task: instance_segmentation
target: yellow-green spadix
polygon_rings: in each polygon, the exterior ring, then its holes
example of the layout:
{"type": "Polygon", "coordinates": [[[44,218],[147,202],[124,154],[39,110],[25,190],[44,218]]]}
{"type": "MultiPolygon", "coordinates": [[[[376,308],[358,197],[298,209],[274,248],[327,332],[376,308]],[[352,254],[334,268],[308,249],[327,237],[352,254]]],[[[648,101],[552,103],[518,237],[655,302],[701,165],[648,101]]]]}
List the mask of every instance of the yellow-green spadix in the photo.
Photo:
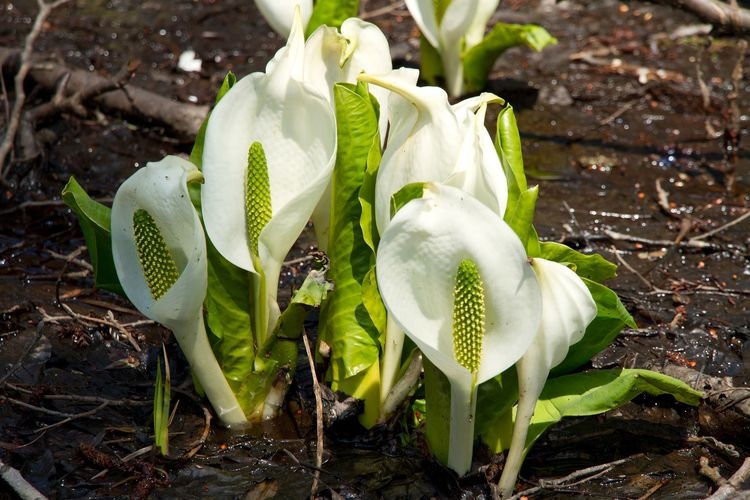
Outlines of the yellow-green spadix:
{"type": "Polygon", "coordinates": [[[467,193],[455,187],[426,183],[422,198],[412,200],[398,211],[381,237],[376,264],[378,286],[388,312],[433,364],[448,377],[451,385],[451,417],[448,465],[461,475],[470,469],[473,444],[474,413],[477,385],[499,374],[510,367],[526,352],[538,328],[541,314],[541,297],[539,287],[520,240],[500,216],[467,193]]]}
{"type": "Polygon", "coordinates": [[[198,215],[190,201],[187,183],[201,180],[201,174],[190,162],[174,156],[168,156],[161,161],[149,164],[135,173],[120,186],[114,198],[111,217],[112,247],[114,262],[120,283],[131,302],[145,315],[172,330],[194,373],[223,423],[230,425],[246,424],[246,419],[213,354],[206,335],[202,313],[202,305],[207,289],[207,269],[205,237],[198,215]]]}

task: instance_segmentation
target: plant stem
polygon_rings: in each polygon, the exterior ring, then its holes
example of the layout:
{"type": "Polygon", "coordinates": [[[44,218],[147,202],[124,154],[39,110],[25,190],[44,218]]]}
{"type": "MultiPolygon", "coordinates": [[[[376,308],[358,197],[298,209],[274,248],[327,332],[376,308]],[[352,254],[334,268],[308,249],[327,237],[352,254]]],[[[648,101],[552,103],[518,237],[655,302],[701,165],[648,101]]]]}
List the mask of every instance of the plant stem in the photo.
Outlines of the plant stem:
{"type": "Polygon", "coordinates": [[[477,393],[477,385],[473,376],[468,380],[451,380],[451,412],[450,425],[448,466],[461,476],[465,475],[471,468],[473,449],[475,416],[477,393]]]}
{"type": "Polygon", "coordinates": [[[200,384],[222,423],[228,426],[242,426],[248,423],[245,415],[234,393],[230,387],[214,355],[208,340],[203,319],[199,311],[194,319],[172,329],[195,377],[200,384]]]}
{"type": "Polygon", "coordinates": [[[395,382],[401,363],[401,359],[404,341],[404,330],[392,319],[392,315],[387,315],[386,331],[381,370],[381,383],[380,394],[381,416],[382,418],[382,408],[395,382]]]}
{"type": "Polygon", "coordinates": [[[516,365],[519,381],[519,398],[511,442],[502,474],[498,486],[502,499],[512,496],[515,485],[526,451],[526,440],[530,423],[540,394],[549,373],[549,369],[540,368],[531,365],[536,364],[531,360],[522,358],[516,365]]]}

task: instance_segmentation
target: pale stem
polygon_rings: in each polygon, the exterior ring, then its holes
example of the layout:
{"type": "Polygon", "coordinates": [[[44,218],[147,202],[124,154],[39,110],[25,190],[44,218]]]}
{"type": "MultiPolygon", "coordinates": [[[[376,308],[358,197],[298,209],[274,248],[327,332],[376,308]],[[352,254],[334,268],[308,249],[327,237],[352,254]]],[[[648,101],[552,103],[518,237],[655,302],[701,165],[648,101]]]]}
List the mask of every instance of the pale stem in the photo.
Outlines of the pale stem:
{"type": "Polygon", "coordinates": [[[400,367],[404,340],[404,331],[392,318],[392,314],[387,315],[386,331],[383,356],[381,367],[381,390],[380,394],[381,416],[382,418],[382,408],[385,401],[395,382],[396,377],[400,367]]]}
{"type": "Polygon", "coordinates": [[[524,362],[523,358],[516,367],[519,373],[519,398],[510,447],[498,486],[502,499],[512,496],[517,478],[524,458],[525,445],[529,427],[539,397],[549,372],[531,374],[527,373],[519,366],[524,362]]]}
{"type": "Polygon", "coordinates": [[[194,375],[200,384],[220,420],[227,426],[242,426],[247,425],[248,421],[235,395],[229,385],[214,355],[208,340],[203,319],[199,314],[191,321],[186,322],[182,327],[173,331],[194,375]]]}
{"type": "Polygon", "coordinates": [[[451,380],[451,407],[448,466],[461,476],[465,475],[471,468],[473,449],[477,385],[473,374],[470,380],[461,376],[461,380],[451,380]]]}
{"type": "Polygon", "coordinates": [[[387,422],[391,414],[395,412],[401,405],[417,384],[422,371],[422,354],[417,351],[413,355],[409,364],[404,373],[394,385],[384,398],[381,398],[381,409],[380,422],[387,422]]]}
{"type": "Polygon", "coordinates": [[[253,315],[254,339],[258,350],[262,349],[266,342],[268,335],[268,309],[267,282],[264,270],[261,265],[260,259],[256,256],[253,256],[253,264],[255,269],[255,273],[251,273],[251,296],[250,298],[253,310],[253,315]]]}
{"type": "Polygon", "coordinates": [[[443,47],[442,56],[445,71],[446,85],[448,93],[451,97],[460,97],[463,93],[463,62],[461,58],[459,47],[443,47]]]}

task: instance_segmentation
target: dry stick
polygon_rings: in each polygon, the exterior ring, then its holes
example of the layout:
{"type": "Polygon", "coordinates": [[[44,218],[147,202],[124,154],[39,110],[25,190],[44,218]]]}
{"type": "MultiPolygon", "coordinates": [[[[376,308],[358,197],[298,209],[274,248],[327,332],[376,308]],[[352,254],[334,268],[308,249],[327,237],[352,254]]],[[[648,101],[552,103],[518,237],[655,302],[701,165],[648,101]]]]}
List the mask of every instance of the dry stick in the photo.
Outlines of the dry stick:
{"type": "Polygon", "coordinates": [[[35,334],[33,339],[26,347],[14,365],[4,374],[0,378],[0,388],[4,385],[7,379],[11,377],[21,366],[23,362],[40,339],[42,335],[42,330],[46,321],[43,318],[37,325],[35,334]]]}
{"type": "Polygon", "coordinates": [[[405,1],[398,1],[386,6],[369,11],[362,12],[359,17],[364,20],[373,18],[392,13],[392,12],[396,11],[405,7],[405,1]]]}
{"type": "Polygon", "coordinates": [[[91,316],[83,315],[72,310],[67,304],[61,303],[60,305],[69,316],[50,316],[43,308],[39,307],[37,309],[43,316],[45,320],[54,323],[61,321],[68,321],[73,320],[83,323],[87,322],[105,325],[116,329],[127,339],[137,352],[141,351],[140,346],[131,334],[126,328],[125,325],[116,320],[111,314],[109,319],[98,318],[91,316]]]}
{"type": "Polygon", "coordinates": [[[95,414],[109,405],[109,401],[105,401],[95,408],[87,411],[72,415],[58,422],[38,428],[35,432],[41,432],[49,430],[63,425],[77,419],[94,415],[95,414]]]}
{"type": "MultiPolygon", "coordinates": [[[[717,483],[720,485],[719,489],[705,500],[718,500],[745,499],[749,498],[750,494],[747,490],[743,490],[743,485],[750,477],[750,458],[746,458],[740,468],[733,474],[729,480],[725,480],[719,475],[717,483]]],[[[701,467],[699,472],[704,473],[704,462],[706,467],[709,467],[707,458],[701,456],[700,463],[701,467]]]]}
{"type": "Polygon", "coordinates": [[[692,238],[688,240],[677,243],[671,240],[658,240],[640,237],[604,229],[603,233],[612,240],[619,241],[624,241],[634,243],[639,243],[652,246],[657,246],[672,247],[676,246],[700,249],[721,250],[722,248],[718,245],[698,240],[697,242],[692,238]]]}
{"type": "Polygon", "coordinates": [[[46,500],[46,497],[40,493],[37,489],[25,480],[18,470],[6,464],[0,459],[0,476],[22,500],[46,500]]]}
{"type": "Polygon", "coordinates": [[[317,437],[316,446],[316,469],[314,475],[313,483],[311,489],[311,498],[316,493],[320,476],[320,471],[322,464],[324,445],[323,412],[321,389],[317,378],[315,365],[306,331],[303,330],[302,337],[307,356],[313,382],[313,386],[316,404],[316,433],[317,437]]]}
{"type": "MultiPolygon", "coordinates": [[[[96,96],[92,100],[104,108],[129,116],[148,119],[164,125],[183,136],[194,137],[208,113],[208,106],[180,102],[131,84],[127,84],[96,96]]],[[[46,89],[57,89],[61,79],[68,75],[67,89],[82,89],[81,93],[85,94],[88,88],[105,88],[114,82],[114,78],[106,78],[88,70],[74,69],[54,62],[40,62],[32,66],[29,75],[38,85],[46,89]]],[[[19,57],[18,51],[0,46],[0,63],[13,67],[19,57]]]]}
{"type": "Polygon", "coordinates": [[[658,293],[670,293],[670,291],[662,289],[657,287],[647,279],[638,271],[629,264],[620,254],[619,250],[613,246],[611,249],[618,261],[627,269],[632,273],[638,277],[647,287],[654,291],[658,293]]]}
{"type": "Polygon", "coordinates": [[[713,24],[739,31],[750,31],[750,10],[739,8],[735,1],[731,6],[716,0],[671,0],[669,3],[684,7],[694,12],[700,17],[713,24]]]}
{"type": "Polygon", "coordinates": [[[14,79],[15,91],[15,98],[6,133],[0,146],[0,182],[5,183],[5,163],[8,155],[12,149],[20,121],[25,100],[24,81],[32,65],[31,58],[34,44],[39,35],[46,20],[52,10],[71,0],[57,0],[49,4],[41,0],[36,0],[40,8],[31,31],[27,36],[21,56],[21,66],[14,79]]]}
{"type": "Polygon", "coordinates": [[[734,220],[719,227],[698,236],[693,237],[688,240],[688,242],[694,242],[702,240],[707,238],[739,223],[750,217],[750,211],[749,211],[734,220]]]}
{"type": "Polygon", "coordinates": [[[598,465],[578,470],[564,477],[550,480],[543,479],[539,481],[539,486],[534,487],[520,492],[508,499],[510,500],[517,500],[534,493],[547,489],[559,487],[567,487],[577,485],[595,478],[607,473],[616,466],[635,458],[640,455],[635,455],[630,457],[603,464],[598,465]],[[568,481],[576,481],[571,483],[568,481]]]}

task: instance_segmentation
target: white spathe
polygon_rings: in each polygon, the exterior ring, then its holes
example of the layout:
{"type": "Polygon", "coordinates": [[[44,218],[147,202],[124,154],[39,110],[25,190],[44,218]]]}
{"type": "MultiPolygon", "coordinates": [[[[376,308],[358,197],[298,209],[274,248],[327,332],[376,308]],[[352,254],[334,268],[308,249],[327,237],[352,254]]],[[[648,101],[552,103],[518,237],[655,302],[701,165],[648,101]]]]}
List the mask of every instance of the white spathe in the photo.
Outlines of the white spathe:
{"type": "Polygon", "coordinates": [[[499,4],[499,0],[452,0],[447,7],[440,21],[435,9],[437,2],[430,0],[406,0],[406,5],[420,30],[429,44],[436,49],[441,57],[448,91],[452,97],[460,96],[463,92],[463,53],[482,41],[487,23],[499,4]]]}
{"type": "Polygon", "coordinates": [[[267,65],[266,73],[254,73],[238,81],[220,101],[210,115],[206,131],[203,158],[204,185],[201,191],[203,216],[208,235],[219,252],[234,265],[256,273],[246,229],[245,194],[248,153],[251,144],[257,141],[262,145],[267,159],[272,211],[272,217],[260,233],[258,245],[259,260],[268,284],[268,298],[271,309],[269,328],[273,328],[278,278],[283,259],[304,228],[329,181],[335,160],[337,143],[334,111],[326,98],[303,81],[304,65],[304,37],[301,22],[298,17],[288,42],[267,65]]]}
{"type": "Polygon", "coordinates": [[[207,262],[205,236],[198,214],[191,203],[187,185],[189,181],[201,180],[201,174],[192,163],[175,156],[168,156],[159,162],[151,163],[137,171],[120,186],[114,198],[111,217],[112,250],[115,267],[123,290],[138,310],[147,317],[164,325],[172,330],[194,373],[223,423],[227,425],[245,425],[247,421],[212,352],[205,330],[202,314],[202,305],[207,289],[207,262]],[[133,219],[136,211],[143,209],[153,218],[176,265],[179,276],[175,282],[158,300],[154,298],[146,280],[136,245],[133,219]]]}
{"type": "Polygon", "coordinates": [[[294,19],[295,7],[299,5],[303,26],[306,26],[312,14],[313,8],[313,0],[255,0],[255,4],[260,12],[274,31],[284,38],[288,38],[292,29],[294,19]]]}
{"type": "Polygon", "coordinates": [[[521,242],[509,226],[496,214],[466,192],[450,186],[427,184],[422,198],[413,200],[400,209],[381,238],[376,263],[378,285],[385,305],[396,321],[434,364],[450,378],[469,376],[470,372],[456,361],[453,352],[452,317],[456,271],[460,262],[468,258],[476,264],[484,286],[486,318],[486,327],[480,366],[476,375],[478,384],[492,378],[511,366],[524,354],[533,340],[541,317],[541,297],[538,285],[521,242]]]}

